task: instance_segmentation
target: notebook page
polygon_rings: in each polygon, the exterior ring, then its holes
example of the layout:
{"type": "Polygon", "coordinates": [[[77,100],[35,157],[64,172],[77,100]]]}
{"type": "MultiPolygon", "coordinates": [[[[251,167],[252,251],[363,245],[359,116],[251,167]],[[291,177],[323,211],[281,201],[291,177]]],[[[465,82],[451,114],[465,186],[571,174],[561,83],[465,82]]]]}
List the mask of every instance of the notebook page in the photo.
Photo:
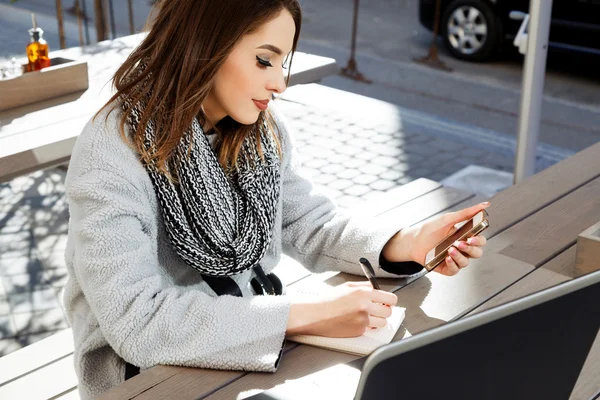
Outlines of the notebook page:
{"type": "Polygon", "coordinates": [[[328,349],[336,350],[359,355],[367,355],[371,353],[380,346],[390,343],[405,317],[405,309],[398,307],[392,307],[392,314],[387,320],[387,326],[373,330],[369,328],[362,336],[349,338],[333,338],[309,335],[297,335],[288,337],[289,340],[300,343],[307,344],[328,349]]]}

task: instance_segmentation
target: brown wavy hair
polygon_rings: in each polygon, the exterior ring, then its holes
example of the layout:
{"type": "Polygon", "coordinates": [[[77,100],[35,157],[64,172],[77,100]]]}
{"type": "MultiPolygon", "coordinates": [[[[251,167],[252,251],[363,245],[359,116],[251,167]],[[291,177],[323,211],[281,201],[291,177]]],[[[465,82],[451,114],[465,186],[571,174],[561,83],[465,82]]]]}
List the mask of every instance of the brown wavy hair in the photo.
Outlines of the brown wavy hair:
{"type": "MultiPolygon", "coordinates": [[[[125,109],[120,124],[121,135],[133,146],[145,163],[154,163],[160,171],[170,178],[167,167],[170,158],[185,132],[196,117],[204,127],[208,122],[200,106],[211,90],[215,75],[238,41],[246,34],[251,33],[270,20],[283,10],[288,10],[295,22],[295,32],[291,58],[295,52],[301,27],[301,10],[297,0],[159,0],[154,7],[147,26],[148,34],[142,42],[129,56],[113,77],[112,82],[116,92],[103,108],[110,106],[112,111],[122,106],[124,99],[131,106],[125,109]],[[143,114],[136,130],[129,139],[125,132],[125,124],[133,106],[144,100],[143,114]],[[143,144],[145,128],[152,119],[157,138],[150,152],[143,144]],[[139,66],[142,62],[146,65],[142,70],[139,66]]],[[[239,153],[245,137],[254,131],[259,139],[261,129],[255,129],[265,123],[271,127],[275,126],[272,116],[265,112],[261,112],[257,122],[251,125],[243,125],[227,117],[213,127],[221,133],[218,149],[218,161],[227,170],[236,167],[239,153]]],[[[273,129],[269,129],[280,149],[279,134],[273,129]]],[[[261,157],[260,140],[257,140],[261,157]]]]}

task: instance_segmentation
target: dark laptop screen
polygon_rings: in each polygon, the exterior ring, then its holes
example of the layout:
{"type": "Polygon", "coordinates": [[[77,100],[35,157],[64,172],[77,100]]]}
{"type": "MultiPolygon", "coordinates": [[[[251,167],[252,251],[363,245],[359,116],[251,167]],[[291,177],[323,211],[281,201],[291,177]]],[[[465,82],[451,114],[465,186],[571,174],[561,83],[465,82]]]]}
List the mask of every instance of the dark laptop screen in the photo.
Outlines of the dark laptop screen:
{"type": "Polygon", "coordinates": [[[362,399],[438,399],[442,398],[461,399],[568,399],[577,380],[592,344],[600,328],[600,282],[535,306],[384,360],[373,368],[366,380],[362,399]]]}

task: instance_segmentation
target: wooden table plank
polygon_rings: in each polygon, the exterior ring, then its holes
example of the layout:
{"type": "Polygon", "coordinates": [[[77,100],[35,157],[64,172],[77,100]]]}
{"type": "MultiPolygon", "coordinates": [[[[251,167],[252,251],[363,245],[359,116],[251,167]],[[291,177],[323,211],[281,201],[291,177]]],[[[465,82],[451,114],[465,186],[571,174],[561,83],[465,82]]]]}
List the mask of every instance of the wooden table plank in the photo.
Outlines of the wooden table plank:
{"type": "MultiPolygon", "coordinates": [[[[148,370],[137,376],[110,390],[97,399],[102,400],[129,398],[138,400],[171,398],[183,400],[194,399],[205,396],[222,388],[246,375],[245,371],[231,371],[178,367],[158,366],[148,370]],[[124,395],[119,389],[126,386],[132,389],[124,395]],[[173,369],[171,374],[162,372],[166,368],[173,369]],[[133,380],[143,378],[143,382],[133,380]],[[154,374],[156,378],[149,374],[154,374]]],[[[289,351],[299,346],[297,343],[286,341],[282,361],[289,351]]]]}
{"type": "Polygon", "coordinates": [[[539,266],[556,255],[561,253],[571,246],[575,244],[578,234],[589,227],[590,221],[596,221],[600,212],[600,178],[597,178],[569,194],[569,196],[562,198],[531,216],[524,223],[520,223],[517,229],[509,229],[510,234],[501,234],[503,240],[510,240],[506,247],[501,250],[501,254],[539,266]]]}
{"type": "Polygon", "coordinates": [[[496,295],[468,314],[469,316],[489,309],[504,304],[508,302],[570,280],[578,276],[578,273],[575,267],[575,260],[576,246],[572,246],[540,267],[530,273],[517,282],[496,295]]]}
{"type": "Polygon", "coordinates": [[[0,399],[18,399],[25,398],[33,400],[40,399],[50,399],[56,396],[64,394],[70,391],[77,386],[78,382],[73,365],[73,354],[64,358],[60,359],[30,373],[16,380],[10,382],[0,387],[0,399]]]}
{"type": "Polygon", "coordinates": [[[488,211],[494,214],[492,225],[487,231],[488,237],[493,237],[573,191],[600,176],[600,143],[597,143],[558,163],[524,180],[518,184],[508,188],[494,196],[489,200],[492,204],[488,211]]]}
{"type": "MultiPolygon", "coordinates": [[[[396,292],[399,304],[407,308],[405,322],[396,335],[396,340],[436,327],[455,318],[471,308],[480,304],[504,288],[509,286],[534,269],[535,266],[506,256],[488,251],[480,260],[471,260],[469,267],[452,277],[448,277],[435,273],[430,273],[396,292]]],[[[493,244],[492,238],[489,245],[493,244]]]]}
{"type": "MultiPolygon", "coordinates": [[[[399,293],[399,303],[413,304],[420,299],[432,299],[435,287],[452,300],[436,304],[436,311],[429,309],[429,313],[434,313],[439,320],[423,320],[424,325],[417,324],[412,328],[420,331],[434,327],[448,320],[464,315],[523,277],[533,269],[539,267],[573,245],[579,232],[583,231],[600,212],[600,177],[559,200],[514,226],[491,239],[486,247],[486,253],[482,259],[471,261],[471,266],[455,277],[447,278],[437,274],[430,274],[402,289],[399,293]]],[[[495,226],[495,221],[503,218],[497,211],[493,212],[490,206],[490,217],[491,227],[495,226]]],[[[408,315],[420,312],[414,307],[407,311],[407,322],[414,320],[408,315]]]]}
{"type": "Polygon", "coordinates": [[[140,374],[126,381],[121,384],[110,389],[98,397],[97,400],[112,400],[131,399],[157,385],[167,380],[177,374],[183,372],[188,368],[172,366],[161,366],[161,368],[152,368],[144,371],[140,374]]]}
{"type": "Polygon", "coordinates": [[[74,389],[70,391],[52,399],[53,400],[80,400],[80,398],[78,388],[74,388],[74,389]]]}
{"type": "Polygon", "coordinates": [[[211,382],[210,390],[217,390],[230,384],[245,374],[238,371],[203,370],[203,380],[198,380],[198,370],[193,368],[185,368],[184,370],[174,375],[160,384],[156,385],[134,397],[137,400],[171,399],[186,400],[193,400],[198,398],[200,393],[207,393],[206,383],[211,382]]]}
{"type": "MultiPolygon", "coordinates": [[[[237,380],[229,385],[210,395],[206,399],[214,400],[223,399],[236,399],[239,393],[241,398],[247,397],[258,391],[266,390],[290,380],[298,379],[307,375],[307,371],[315,372],[324,370],[327,368],[359,358],[354,355],[302,345],[295,349],[293,358],[286,358],[282,359],[278,372],[274,374],[270,373],[257,373],[249,374],[237,380]]],[[[351,381],[344,384],[353,385],[351,381]]]]}
{"type": "Polygon", "coordinates": [[[485,201],[489,201],[489,198],[479,194],[475,194],[474,196],[467,199],[459,203],[454,206],[442,211],[437,213],[426,219],[422,222],[426,222],[442,214],[450,212],[457,211],[476,205],[485,201]]]}
{"type": "Polygon", "coordinates": [[[380,194],[356,206],[349,211],[352,215],[371,216],[378,216],[394,208],[397,208],[419,197],[443,187],[440,183],[426,178],[420,178],[403,185],[399,186],[388,191],[380,194]]]}
{"type": "Polygon", "coordinates": [[[417,201],[411,201],[400,206],[396,207],[374,217],[374,223],[393,220],[400,228],[417,224],[427,219],[433,215],[455,206],[473,197],[474,195],[459,189],[442,187],[419,197],[417,201]]]}
{"type": "Polygon", "coordinates": [[[70,328],[64,330],[49,337],[6,355],[0,358],[0,387],[8,383],[47,365],[73,354],[73,338],[72,331],[70,328]]]}
{"type": "Polygon", "coordinates": [[[53,143],[43,148],[27,151],[22,153],[16,154],[0,159],[0,182],[7,182],[19,176],[42,169],[49,168],[68,163],[74,143],[74,139],[68,139],[57,143],[53,143]]]}

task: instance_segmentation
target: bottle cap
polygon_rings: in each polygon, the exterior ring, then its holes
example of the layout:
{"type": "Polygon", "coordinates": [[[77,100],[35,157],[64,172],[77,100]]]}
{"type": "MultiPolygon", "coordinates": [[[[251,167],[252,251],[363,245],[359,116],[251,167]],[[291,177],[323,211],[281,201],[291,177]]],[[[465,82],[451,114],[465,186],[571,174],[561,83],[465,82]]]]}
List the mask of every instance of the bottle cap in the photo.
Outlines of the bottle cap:
{"type": "Polygon", "coordinates": [[[41,37],[42,38],[43,34],[43,30],[37,26],[37,23],[36,18],[34,13],[31,14],[32,22],[32,29],[29,29],[29,33],[31,37],[32,41],[39,41],[41,37]]]}

